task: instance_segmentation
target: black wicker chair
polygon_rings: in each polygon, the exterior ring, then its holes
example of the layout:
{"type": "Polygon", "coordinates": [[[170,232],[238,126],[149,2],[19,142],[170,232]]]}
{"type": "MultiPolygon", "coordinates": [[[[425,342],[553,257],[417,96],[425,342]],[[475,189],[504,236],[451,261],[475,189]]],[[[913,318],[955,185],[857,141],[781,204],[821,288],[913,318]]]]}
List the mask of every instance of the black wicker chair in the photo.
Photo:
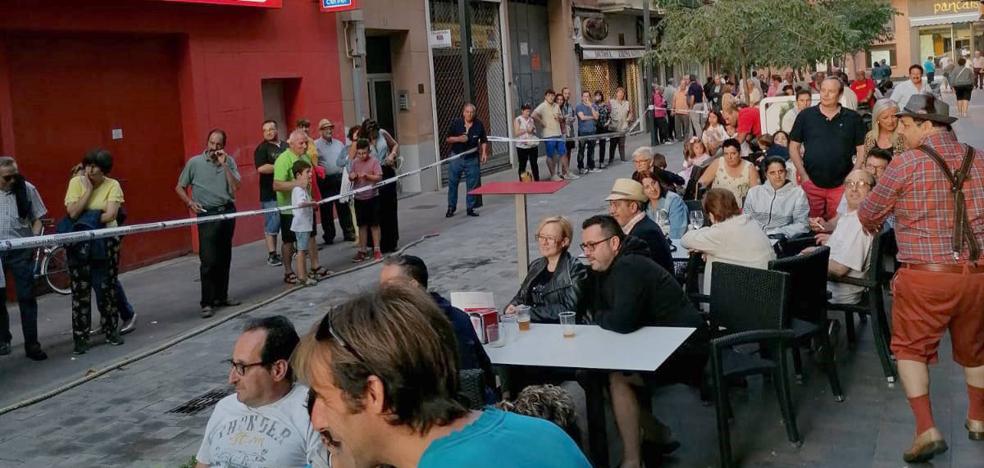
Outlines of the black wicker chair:
{"type": "Polygon", "coordinates": [[[485,382],[484,371],[481,369],[466,369],[459,371],[459,394],[467,401],[469,409],[482,409],[485,405],[485,382]]]}
{"type": "Polygon", "coordinates": [[[844,399],[836,364],[836,353],[831,341],[830,331],[832,322],[827,316],[827,277],[830,250],[826,246],[820,247],[809,253],[774,260],[769,263],[769,269],[788,273],[794,294],[791,300],[791,309],[792,313],[791,328],[796,336],[796,346],[792,349],[794,364],[798,381],[802,381],[802,361],[799,349],[814,344],[821,365],[827,374],[831,389],[836,401],[841,403],[844,399]]]}
{"type": "Polygon", "coordinates": [[[759,374],[772,376],[789,440],[797,445],[802,443],[797,427],[789,382],[786,349],[796,337],[788,327],[788,306],[790,298],[789,274],[722,263],[715,263],[710,298],[710,317],[713,330],[724,330],[710,342],[711,372],[715,397],[721,467],[732,467],[730,436],[728,421],[731,413],[727,385],[729,379],[759,374]],[[758,355],[736,351],[736,345],[757,344],[762,352],[758,355]]]}

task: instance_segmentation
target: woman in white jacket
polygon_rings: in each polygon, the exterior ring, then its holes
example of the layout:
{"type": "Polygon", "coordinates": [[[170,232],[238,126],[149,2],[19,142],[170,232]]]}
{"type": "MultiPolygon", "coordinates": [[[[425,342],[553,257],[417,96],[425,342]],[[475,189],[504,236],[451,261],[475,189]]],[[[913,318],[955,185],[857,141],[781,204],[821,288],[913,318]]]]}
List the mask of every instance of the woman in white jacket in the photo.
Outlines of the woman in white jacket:
{"type": "Polygon", "coordinates": [[[785,160],[779,157],[775,156],[766,159],[766,176],[768,183],[752,187],[747,194],[743,208],[744,213],[760,224],[766,235],[770,236],[781,235],[788,239],[810,232],[809,221],[809,206],[807,198],[803,190],[788,180],[785,160]]]}
{"type": "Polygon", "coordinates": [[[768,268],[768,262],[777,257],[770,241],[758,224],[746,215],[742,214],[734,195],[728,189],[712,188],[706,194],[703,201],[703,208],[713,225],[688,232],[681,237],[681,244],[685,249],[702,252],[705,256],[706,262],[704,274],[704,293],[710,293],[713,263],[722,262],[763,269],[768,268]]]}

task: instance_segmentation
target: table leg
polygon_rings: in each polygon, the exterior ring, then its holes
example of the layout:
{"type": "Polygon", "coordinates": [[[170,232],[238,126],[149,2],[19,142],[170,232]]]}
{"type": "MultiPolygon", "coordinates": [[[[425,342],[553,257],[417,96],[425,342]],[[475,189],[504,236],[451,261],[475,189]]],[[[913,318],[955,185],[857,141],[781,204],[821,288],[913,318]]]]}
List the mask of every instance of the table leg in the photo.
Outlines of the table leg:
{"type": "Polygon", "coordinates": [[[529,261],[527,207],[526,194],[515,194],[516,214],[516,225],[517,254],[518,252],[517,265],[518,277],[522,280],[528,272],[529,261]]]}
{"type": "Polygon", "coordinates": [[[608,442],[605,409],[605,390],[608,380],[606,374],[588,371],[579,372],[578,380],[585,392],[587,409],[587,420],[588,424],[590,457],[595,467],[607,467],[609,463],[608,442]]]}

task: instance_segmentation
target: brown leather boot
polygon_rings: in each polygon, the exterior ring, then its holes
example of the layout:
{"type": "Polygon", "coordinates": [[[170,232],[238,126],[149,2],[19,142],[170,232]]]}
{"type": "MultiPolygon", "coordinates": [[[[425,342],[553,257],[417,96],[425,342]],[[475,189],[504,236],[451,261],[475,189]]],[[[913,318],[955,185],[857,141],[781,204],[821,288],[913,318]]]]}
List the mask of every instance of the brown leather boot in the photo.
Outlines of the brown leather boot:
{"type": "Polygon", "coordinates": [[[934,427],[918,435],[913,442],[912,446],[903,455],[903,460],[907,463],[920,463],[925,462],[931,459],[936,455],[944,453],[948,448],[946,443],[942,435],[938,429],[934,427]]]}

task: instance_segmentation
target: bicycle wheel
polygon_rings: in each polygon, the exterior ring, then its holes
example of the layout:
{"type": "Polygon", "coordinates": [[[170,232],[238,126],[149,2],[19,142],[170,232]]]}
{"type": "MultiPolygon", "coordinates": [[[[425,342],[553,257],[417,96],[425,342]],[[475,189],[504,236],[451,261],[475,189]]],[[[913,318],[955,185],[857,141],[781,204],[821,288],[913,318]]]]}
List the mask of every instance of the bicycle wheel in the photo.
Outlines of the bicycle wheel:
{"type": "Polygon", "coordinates": [[[66,249],[62,246],[57,246],[45,254],[41,267],[41,272],[50,288],[57,293],[63,295],[69,295],[71,292],[71,279],[70,281],[66,249]]]}

